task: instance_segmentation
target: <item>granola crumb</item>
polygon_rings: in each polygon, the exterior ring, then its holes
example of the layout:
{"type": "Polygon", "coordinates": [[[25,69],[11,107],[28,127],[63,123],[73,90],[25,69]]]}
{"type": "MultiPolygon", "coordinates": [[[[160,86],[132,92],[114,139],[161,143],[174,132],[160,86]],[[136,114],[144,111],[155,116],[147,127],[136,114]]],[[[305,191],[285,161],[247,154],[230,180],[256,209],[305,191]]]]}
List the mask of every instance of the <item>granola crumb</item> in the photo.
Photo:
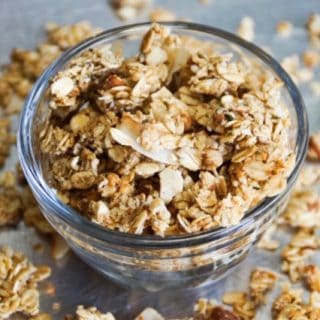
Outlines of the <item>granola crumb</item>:
{"type": "Polygon", "coordinates": [[[150,20],[156,22],[163,22],[172,21],[176,20],[176,15],[171,11],[167,9],[158,7],[160,8],[157,8],[150,12],[150,20]]]}
{"type": "Polygon", "coordinates": [[[255,22],[254,22],[253,18],[249,17],[250,16],[246,16],[242,18],[237,29],[237,35],[244,39],[244,40],[252,42],[254,40],[255,34],[254,30],[255,26],[255,22]]]}
{"type": "Polygon", "coordinates": [[[136,18],[151,4],[152,0],[110,0],[109,2],[114,9],[117,15],[121,20],[125,21],[132,20],[136,18]]]}
{"type": "Polygon", "coordinates": [[[54,297],[56,294],[56,289],[55,285],[51,282],[47,282],[44,286],[43,291],[45,294],[51,297],[54,297]]]}
{"type": "Polygon", "coordinates": [[[91,307],[85,308],[84,306],[80,305],[77,307],[76,314],[73,316],[69,316],[65,317],[65,320],[92,320],[90,319],[99,320],[115,320],[115,317],[110,313],[109,312],[104,314],[101,312],[95,307],[91,307]]]}
{"type": "Polygon", "coordinates": [[[57,311],[61,310],[61,302],[53,302],[52,305],[52,307],[51,307],[53,311],[57,311]]]}
{"type": "Polygon", "coordinates": [[[282,37],[286,37],[287,38],[291,36],[293,30],[293,26],[291,22],[287,21],[281,21],[277,24],[276,29],[277,33],[282,37]]]}
{"type": "Polygon", "coordinates": [[[317,52],[312,50],[308,50],[304,52],[302,57],[303,59],[304,65],[309,68],[314,68],[318,66],[320,61],[320,54],[317,52]]]}

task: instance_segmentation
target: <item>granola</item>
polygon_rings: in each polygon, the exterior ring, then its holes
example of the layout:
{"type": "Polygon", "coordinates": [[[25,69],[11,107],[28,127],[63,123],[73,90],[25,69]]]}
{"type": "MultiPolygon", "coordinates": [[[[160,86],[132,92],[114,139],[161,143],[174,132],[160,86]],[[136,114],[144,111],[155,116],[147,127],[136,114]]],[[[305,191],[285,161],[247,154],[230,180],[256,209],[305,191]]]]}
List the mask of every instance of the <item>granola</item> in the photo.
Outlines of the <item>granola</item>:
{"type": "Polygon", "coordinates": [[[172,12],[166,9],[162,8],[156,8],[150,12],[150,20],[155,22],[159,21],[158,22],[172,21],[176,20],[176,15],[172,12]]]}
{"type": "Polygon", "coordinates": [[[310,39],[311,44],[318,48],[320,47],[320,14],[318,13],[312,13],[308,18],[306,25],[309,36],[309,41],[310,39]]]}
{"type": "Polygon", "coordinates": [[[302,298],[302,294],[301,290],[291,288],[290,285],[285,285],[282,292],[274,302],[272,307],[273,319],[277,320],[296,319],[317,320],[320,316],[320,310],[317,304],[319,300],[317,293],[313,293],[310,295],[310,299],[309,303],[305,303],[302,298]]]}
{"type": "Polygon", "coordinates": [[[142,11],[151,4],[152,0],[110,0],[109,2],[114,9],[117,15],[120,19],[125,21],[127,20],[131,20],[137,17],[141,12],[142,11]]]}
{"type": "Polygon", "coordinates": [[[242,38],[248,41],[252,41],[251,42],[254,40],[255,34],[254,30],[255,24],[254,20],[250,17],[248,16],[246,16],[242,18],[237,29],[237,34],[242,38]]]}
{"type": "Polygon", "coordinates": [[[1,173],[3,174],[0,177],[0,227],[5,226],[10,226],[15,225],[19,222],[23,212],[23,204],[20,193],[15,186],[15,175],[10,171],[1,173]]]}
{"type": "MultiPolygon", "coordinates": [[[[11,121],[9,117],[3,116],[1,117],[0,118],[0,167],[4,165],[7,157],[9,156],[10,152],[11,145],[15,143],[15,137],[10,131],[11,121]]],[[[0,107],[1,105],[1,78],[0,80],[0,107]]]]}
{"type": "Polygon", "coordinates": [[[38,283],[49,277],[51,272],[50,268],[46,266],[34,266],[23,254],[14,252],[8,248],[1,248],[0,253],[0,319],[6,319],[15,313],[20,312],[28,316],[36,316],[39,312],[39,298],[38,283]]]}
{"type": "MultiPolygon", "coordinates": [[[[46,28],[47,34],[47,39],[39,45],[36,50],[14,49],[11,54],[11,63],[3,67],[0,77],[0,106],[7,114],[18,113],[22,107],[24,99],[29,92],[33,84],[48,65],[60,55],[67,48],[74,45],[88,37],[93,36],[101,30],[93,28],[88,22],[83,21],[76,24],[70,25],[59,26],[53,23],[49,23],[46,28]]],[[[8,139],[1,132],[1,148],[8,139]]],[[[0,122],[0,130],[2,130],[2,126],[0,122]]],[[[0,155],[2,154],[0,149],[0,155]]]]}
{"type": "Polygon", "coordinates": [[[276,29],[277,33],[281,36],[286,38],[291,36],[293,29],[293,25],[288,21],[281,21],[277,24],[276,29]]]}
{"type": "Polygon", "coordinates": [[[49,169],[50,183],[62,200],[93,221],[107,228],[137,234],[163,235],[196,232],[221,226],[225,227],[239,223],[245,212],[267,197],[276,195],[286,188],[286,180],[294,165],[295,157],[288,147],[289,113],[281,98],[282,83],[262,68],[240,60],[235,60],[231,54],[221,54],[207,43],[198,41],[197,49],[189,44],[194,40],[171,34],[169,29],[154,23],[142,40],[140,51],[137,55],[126,59],[114,52],[112,46],[100,47],[84,53],[73,60],[51,80],[49,103],[51,112],[40,134],[41,151],[50,159],[49,169]]]}
{"type": "Polygon", "coordinates": [[[301,67],[301,65],[300,60],[298,55],[294,54],[295,55],[288,56],[283,59],[282,58],[281,64],[283,68],[287,71],[294,81],[298,84],[307,82],[313,79],[314,73],[313,75],[313,70],[309,68],[301,67]]]}

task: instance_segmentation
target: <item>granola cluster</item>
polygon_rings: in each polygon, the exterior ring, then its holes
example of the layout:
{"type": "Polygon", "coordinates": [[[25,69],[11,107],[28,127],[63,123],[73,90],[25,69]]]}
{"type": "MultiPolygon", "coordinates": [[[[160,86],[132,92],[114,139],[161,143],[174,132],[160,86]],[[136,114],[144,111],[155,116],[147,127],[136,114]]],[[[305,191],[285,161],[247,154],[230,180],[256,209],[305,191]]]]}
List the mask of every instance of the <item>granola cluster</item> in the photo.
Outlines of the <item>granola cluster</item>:
{"type": "Polygon", "coordinates": [[[308,303],[303,302],[301,290],[293,289],[288,285],[284,286],[284,287],[282,292],[274,302],[272,308],[273,315],[273,319],[278,320],[302,319],[311,320],[316,320],[320,318],[320,311],[319,307],[320,297],[318,292],[314,292],[310,294],[310,298],[308,303]]]}
{"type": "Polygon", "coordinates": [[[8,318],[16,312],[20,312],[28,316],[36,315],[39,311],[39,298],[38,283],[49,277],[51,272],[50,268],[46,266],[34,266],[23,254],[14,252],[10,249],[6,248],[1,248],[0,251],[0,319],[4,319],[8,318]]]}
{"type": "Polygon", "coordinates": [[[198,47],[188,46],[190,39],[171,34],[168,29],[154,24],[142,39],[140,51],[136,56],[125,59],[110,46],[97,48],[86,52],[76,58],[52,79],[49,102],[51,113],[40,135],[42,151],[50,161],[50,181],[60,198],[93,221],[107,228],[138,234],[154,234],[162,236],[183,233],[190,233],[222,226],[236,225],[246,212],[266,197],[276,195],[285,189],[287,178],[296,160],[288,147],[289,113],[281,98],[282,83],[262,68],[252,63],[234,59],[231,54],[220,54],[206,43],[198,41],[198,47]]]}
{"type": "MultiPolygon", "coordinates": [[[[48,65],[59,56],[67,48],[74,45],[88,37],[98,33],[99,29],[94,28],[87,22],[80,22],[76,24],[60,26],[53,23],[48,23],[46,27],[47,35],[47,39],[43,42],[39,44],[36,50],[17,49],[13,49],[11,53],[11,62],[2,68],[0,78],[0,107],[8,114],[20,112],[22,106],[25,98],[29,92],[33,84],[48,65]]],[[[1,140],[5,137],[1,134],[1,140]]],[[[0,131],[2,126],[0,123],[0,131]]],[[[3,143],[0,144],[2,148],[3,143]]]]}

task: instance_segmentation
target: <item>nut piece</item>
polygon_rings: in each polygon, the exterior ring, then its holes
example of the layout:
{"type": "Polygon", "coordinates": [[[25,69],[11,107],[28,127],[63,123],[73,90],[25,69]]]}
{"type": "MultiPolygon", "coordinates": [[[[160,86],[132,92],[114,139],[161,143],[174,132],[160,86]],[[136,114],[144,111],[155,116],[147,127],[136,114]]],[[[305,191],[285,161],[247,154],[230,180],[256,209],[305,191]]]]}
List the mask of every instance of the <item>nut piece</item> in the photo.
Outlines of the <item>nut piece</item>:
{"type": "Polygon", "coordinates": [[[171,168],[167,168],[162,171],[161,171],[159,175],[160,179],[160,197],[166,202],[164,203],[169,203],[175,196],[176,194],[180,193],[183,189],[183,180],[181,172],[179,170],[169,169],[171,168]]]}
{"type": "Polygon", "coordinates": [[[209,319],[222,320],[240,320],[240,318],[235,314],[234,313],[219,306],[217,306],[212,309],[211,314],[209,319]]]}
{"type": "Polygon", "coordinates": [[[73,89],[74,88],[74,84],[72,79],[68,77],[63,77],[59,79],[52,83],[51,88],[51,93],[59,98],[63,98],[69,94],[73,89]]]}

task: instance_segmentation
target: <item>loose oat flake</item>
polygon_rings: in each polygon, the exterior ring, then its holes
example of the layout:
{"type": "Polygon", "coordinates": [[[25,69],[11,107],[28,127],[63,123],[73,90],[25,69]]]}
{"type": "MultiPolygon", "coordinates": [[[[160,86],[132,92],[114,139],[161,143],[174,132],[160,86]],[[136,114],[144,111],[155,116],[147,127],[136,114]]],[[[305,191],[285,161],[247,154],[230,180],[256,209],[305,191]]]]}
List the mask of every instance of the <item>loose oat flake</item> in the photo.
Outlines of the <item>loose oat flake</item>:
{"type": "Polygon", "coordinates": [[[61,200],[95,222],[107,228],[129,233],[165,235],[196,232],[221,226],[225,227],[239,223],[245,212],[267,197],[276,195],[285,189],[287,178],[294,164],[294,155],[288,148],[289,113],[281,98],[282,82],[263,68],[234,58],[231,54],[221,54],[207,43],[199,41],[196,47],[187,45],[195,40],[172,34],[168,28],[153,24],[142,40],[140,51],[136,56],[125,58],[113,52],[110,46],[100,47],[84,53],[73,60],[51,80],[50,95],[50,116],[40,135],[41,150],[50,160],[50,172],[52,184],[61,200]]]}

